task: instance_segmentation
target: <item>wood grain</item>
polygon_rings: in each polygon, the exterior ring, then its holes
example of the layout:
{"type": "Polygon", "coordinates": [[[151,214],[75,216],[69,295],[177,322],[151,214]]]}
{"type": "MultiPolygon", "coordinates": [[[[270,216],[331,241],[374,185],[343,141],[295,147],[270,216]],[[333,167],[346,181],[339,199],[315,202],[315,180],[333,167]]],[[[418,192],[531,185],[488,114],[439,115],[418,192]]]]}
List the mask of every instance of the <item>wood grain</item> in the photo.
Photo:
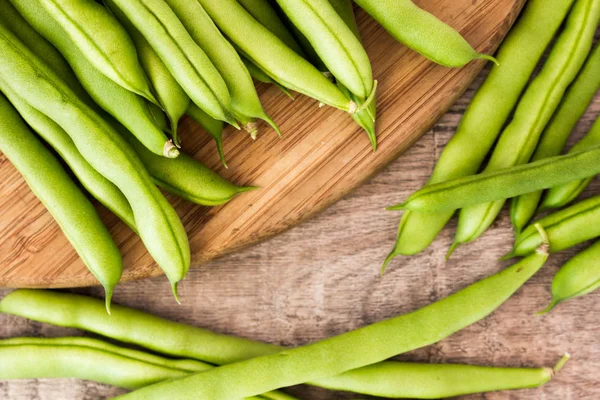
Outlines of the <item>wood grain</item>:
{"type": "MultiPolygon", "coordinates": [[[[175,304],[162,277],[122,284],[116,290],[114,302],[144,310],[163,317],[225,333],[291,346],[308,343],[424,306],[499,270],[507,264],[496,260],[509,250],[513,239],[507,210],[482,238],[459,249],[447,263],[443,260],[456,228],[453,220],[429,249],[418,256],[396,259],[383,279],[378,274],[381,263],[393,244],[400,214],[383,211],[384,207],[402,200],[425,183],[441,151],[453,133],[474,92],[485,76],[484,71],[444,117],[407,152],[355,191],[313,218],[267,241],[208,263],[190,272],[190,277],[181,284],[182,305],[175,304]]],[[[562,305],[543,318],[532,315],[550,301],[550,283],[558,267],[585,245],[553,255],[546,266],[500,309],[484,320],[432,346],[402,355],[399,359],[426,362],[455,362],[483,365],[536,367],[554,364],[563,352],[569,351],[574,357],[554,380],[542,388],[459,397],[462,400],[595,400],[599,399],[600,341],[599,335],[600,291],[562,305]]],[[[0,382],[0,398],[10,400],[93,400],[109,398],[125,391],[87,381],[42,379],[0,382]]],[[[80,331],[55,327],[0,314],[0,337],[80,335],[80,331]]],[[[298,386],[287,390],[305,400],[334,400],[367,398],[298,386]]],[[[575,130],[571,143],[581,137],[600,113],[599,94],[575,130]]],[[[582,197],[600,194],[600,181],[596,179],[582,197]]],[[[85,288],[77,292],[102,297],[100,288],[85,288]]],[[[10,291],[0,289],[0,297],[10,291]]]]}
{"type": "MultiPolygon", "coordinates": [[[[370,18],[360,11],[359,24],[379,83],[378,110],[379,150],[373,155],[366,136],[345,113],[326,107],[319,109],[314,100],[300,96],[293,102],[273,87],[258,87],[265,107],[284,132],[283,141],[265,126],[258,140],[254,144],[246,134],[227,131],[224,146],[230,169],[226,170],[220,167],[213,143],[188,119],[181,124],[185,148],[201,160],[235,182],[261,186],[261,190],[245,194],[224,206],[210,209],[170,197],[185,225],[190,238],[193,267],[281,232],[338,200],[401,154],[437,121],[464,90],[484,65],[481,60],[459,70],[437,66],[396,42],[370,18]]],[[[0,266],[0,286],[17,287],[70,287],[97,284],[51,218],[6,159],[0,159],[0,266]]],[[[477,50],[491,53],[507,32],[524,0],[421,0],[419,4],[459,30],[477,50]]],[[[123,252],[125,264],[124,281],[161,274],[137,236],[104,209],[99,210],[123,252]]]]}

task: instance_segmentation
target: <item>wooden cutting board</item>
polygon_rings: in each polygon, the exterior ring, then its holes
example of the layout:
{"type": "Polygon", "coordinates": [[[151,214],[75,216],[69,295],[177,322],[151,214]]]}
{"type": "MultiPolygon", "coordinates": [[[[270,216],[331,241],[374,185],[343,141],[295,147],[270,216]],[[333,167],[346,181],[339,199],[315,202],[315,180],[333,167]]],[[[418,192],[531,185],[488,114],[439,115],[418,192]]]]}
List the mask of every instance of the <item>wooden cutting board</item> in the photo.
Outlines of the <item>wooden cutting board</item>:
{"type": "MultiPolygon", "coordinates": [[[[237,184],[261,186],[260,190],[243,194],[224,206],[210,208],[197,206],[168,195],[185,225],[190,239],[193,266],[197,267],[209,260],[277,234],[319,211],[344,196],[402,153],[435,123],[466,88],[485,64],[480,60],[458,70],[438,66],[398,43],[360,9],[357,14],[364,43],[372,61],[375,79],[379,81],[378,100],[378,151],[373,153],[366,136],[345,113],[328,107],[320,108],[314,100],[299,95],[292,101],[273,86],[259,85],[258,90],[266,110],[280,126],[285,137],[281,139],[263,123],[258,140],[252,141],[248,135],[231,129],[226,130],[224,144],[229,170],[221,166],[213,143],[192,120],[186,119],[180,124],[185,150],[237,184]]],[[[97,284],[51,217],[6,158],[0,155],[0,287],[71,287],[97,284]]],[[[478,51],[490,53],[495,50],[518,15],[525,0],[421,0],[416,3],[460,31],[478,51]]],[[[125,267],[123,280],[139,279],[161,274],[138,237],[99,204],[97,208],[123,252],[125,267]]]]}

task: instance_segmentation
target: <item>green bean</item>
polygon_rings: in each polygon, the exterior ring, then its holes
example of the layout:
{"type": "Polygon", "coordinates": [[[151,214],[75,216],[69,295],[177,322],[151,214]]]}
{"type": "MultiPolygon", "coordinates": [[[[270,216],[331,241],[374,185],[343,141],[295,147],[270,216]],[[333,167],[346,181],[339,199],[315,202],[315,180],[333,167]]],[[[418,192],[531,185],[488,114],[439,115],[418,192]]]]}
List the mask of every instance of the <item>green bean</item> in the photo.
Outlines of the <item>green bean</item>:
{"type": "Polygon", "coordinates": [[[359,31],[354,12],[352,0],[328,0],[329,2],[337,13],[356,36],[360,38],[359,31]]]}
{"type": "Polygon", "coordinates": [[[351,113],[357,112],[357,107],[355,103],[348,100],[338,88],[309,63],[284,44],[284,43],[258,22],[235,0],[223,0],[219,1],[199,0],[218,27],[248,58],[278,82],[287,88],[312,97],[321,102],[351,113]],[[233,19],[236,23],[232,24],[233,19]],[[269,51],[265,52],[266,47],[269,51]]]}
{"type": "Polygon", "coordinates": [[[154,185],[143,165],[135,153],[111,126],[76,96],[59,77],[13,35],[0,25],[0,74],[11,89],[19,94],[31,106],[52,119],[68,133],[80,153],[96,170],[120,189],[128,200],[132,208],[140,236],[153,257],[165,272],[171,283],[175,292],[177,282],[185,276],[189,267],[190,257],[189,246],[184,228],[175,211],[154,185]]]}
{"type": "Polygon", "coordinates": [[[294,97],[289,90],[274,80],[257,66],[252,62],[246,58],[242,55],[240,55],[241,58],[253,79],[259,82],[272,84],[279,88],[286,95],[293,100],[294,97]]]}
{"type": "Polygon", "coordinates": [[[237,127],[234,117],[231,113],[231,97],[225,82],[220,74],[206,54],[194,41],[174,12],[163,0],[107,0],[106,3],[112,11],[118,8],[140,32],[155,50],[176,80],[186,92],[192,101],[214,118],[227,122],[237,127]]]}
{"type": "Polygon", "coordinates": [[[121,132],[138,154],[156,185],[171,193],[196,204],[207,206],[216,206],[226,203],[239,194],[256,189],[256,187],[241,187],[231,183],[187,154],[183,153],[176,159],[168,159],[155,155],[149,151],[127,132],[121,132]]]}
{"type": "Polygon", "coordinates": [[[122,220],[135,231],[135,223],[132,210],[126,198],[118,188],[95,170],[82,156],[71,139],[65,131],[53,121],[33,108],[9,88],[0,77],[0,89],[18,111],[22,117],[34,131],[50,144],[71,169],[77,178],[88,192],[122,220]]]}
{"type": "Polygon", "coordinates": [[[223,134],[224,125],[222,121],[217,120],[211,117],[193,103],[191,103],[187,110],[187,115],[200,125],[213,139],[215,142],[219,156],[224,167],[228,168],[224,154],[222,133],[223,134]]]}
{"type": "Polygon", "coordinates": [[[419,8],[411,0],[355,0],[355,2],[369,14],[391,34],[395,39],[433,61],[441,65],[449,67],[460,67],[476,59],[483,59],[495,61],[492,57],[484,54],[477,53],[458,32],[431,14],[419,8]]]}
{"type": "MultiPolygon", "coordinates": [[[[486,79],[473,98],[460,123],[456,132],[442,153],[427,184],[433,184],[477,173],[485,158],[494,144],[512,110],[517,103],[520,96],[544,51],[553,38],[571,7],[573,0],[529,0],[522,14],[501,45],[497,53],[497,59],[501,66],[494,65],[486,79]]],[[[394,247],[383,264],[384,269],[397,255],[415,255],[430,245],[452,216],[454,211],[432,214],[406,211],[402,217],[394,247]]]]}
{"type": "Polygon", "coordinates": [[[590,247],[579,253],[564,264],[554,277],[552,284],[552,300],[548,307],[539,313],[546,313],[552,310],[555,306],[564,301],[591,293],[600,287],[600,242],[597,242],[590,247]]]}
{"type": "Polygon", "coordinates": [[[407,210],[431,213],[446,212],[482,203],[504,199],[586,178],[600,173],[600,145],[585,150],[561,156],[553,157],[509,168],[487,172],[426,186],[413,194],[403,203],[387,208],[391,210],[407,210]]]}
{"type": "MultiPolygon", "coordinates": [[[[586,241],[600,236],[600,196],[595,196],[564,209],[548,215],[536,221],[536,223],[541,225],[548,234],[551,252],[556,252],[564,250],[586,241]]],[[[530,225],[517,237],[513,249],[504,259],[531,254],[543,241],[534,225],[530,225]]]]}
{"type": "Polygon", "coordinates": [[[106,8],[92,0],[52,0],[39,2],[51,18],[60,26],[87,60],[103,74],[121,86],[155,103],[157,102],[150,90],[145,75],[139,62],[136,50],[130,38],[124,29],[106,8]]]}
{"type": "Polygon", "coordinates": [[[196,43],[201,47],[211,60],[223,78],[231,95],[231,108],[236,118],[247,131],[253,133],[256,125],[254,121],[258,118],[267,122],[281,136],[279,128],[264,111],[249,73],[237,52],[215,25],[202,6],[199,1],[177,0],[165,0],[179,18],[196,43]]]}
{"type": "Polygon", "coordinates": [[[268,0],[237,0],[240,4],[249,14],[299,55],[305,58],[307,58],[302,48],[296,40],[294,36],[286,26],[268,0]]]}
{"type": "Polygon", "coordinates": [[[4,96],[0,94],[0,150],[6,156],[25,179],[32,191],[40,200],[52,215],[67,238],[90,271],[106,290],[106,309],[110,309],[110,302],[113,290],[120,278],[122,269],[122,260],[121,255],[109,232],[103,224],[94,207],[65,172],[60,164],[44,146],[39,142],[4,96]]]}
{"type": "Polygon", "coordinates": [[[302,0],[277,0],[278,4],[292,22],[308,40],[328,69],[338,81],[359,99],[363,102],[372,95],[374,84],[371,66],[369,58],[361,43],[350,28],[338,14],[328,0],[313,0],[309,2],[302,0]]]}
{"type": "MultiPolygon", "coordinates": [[[[600,20],[600,0],[582,0],[576,2],[566,22],[565,28],[554,45],[543,68],[526,90],[516,109],[512,120],[502,133],[487,165],[485,171],[497,170],[529,162],[537,145],[541,134],[560,102],[568,86],[575,78],[590,51],[596,29],[600,20]]],[[[505,203],[505,198],[492,203],[478,204],[461,210],[454,242],[448,254],[450,255],[454,249],[462,244],[471,242],[483,234],[496,218],[505,203]]]]}
{"type": "Polygon", "coordinates": [[[120,9],[115,10],[116,17],[123,25],[130,35],[136,47],[139,56],[140,62],[149,79],[156,94],[158,100],[168,117],[170,124],[170,131],[176,146],[180,147],[181,143],[178,134],[178,125],[179,121],[185,113],[191,101],[189,97],[183,89],[171,74],[169,70],[158,55],[143,36],[124,16],[120,15],[120,9]]]}
{"type": "MultiPolygon", "coordinates": [[[[595,49],[589,56],[585,64],[575,80],[569,88],[561,102],[561,104],[544,131],[532,159],[534,161],[545,158],[559,155],[564,147],[571,132],[593,99],[595,93],[600,87],[600,46],[597,45],[595,49]]],[[[539,191],[523,195],[512,200],[510,210],[512,223],[517,233],[533,218],[540,202],[543,192],[539,191]]]]}
{"type": "Polygon", "coordinates": [[[469,325],[482,319],[502,304],[544,264],[547,258],[547,244],[535,254],[500,272],[446,298],[414,312],[377,323],[312,344],[223,366],[175,380],[152,385],[121,397],[125,399],[146,399],[163,398],[176,394],[178,399],[233,399],[253,395],[274,389],[334,376],[347,371],[376,363],[396,355],[434,343],[469,325]],[[245,378],[240,382],[240,375],[245,378]]]}
{"type": "MultiPolygon", "coordinates": [[[[142,98],[123,88],[102,74],[84,57],[61,27],[46,13],[40,4],[40,0],[10,0],[27,22],[62,53],[73,70],[81,84],[97,104],[114,117],[136,136],[149,149],[156,154],[161,154],[171,158],[178,156],[178,151],[156,124],[155,116],[151,111],[150,105],[142,98]]],[[[84,101],[84,97],[78,89],[78,84],[74,83],[70,73],[52,68],[84,101]]]]}
{"type": "MultiPolygon", "coordinates": [[[[541,208],[543,211],[551,208],[559,208],[564,206],[576,199],[587,187],[594,177],[589,177],[582,180],[576,181],[550,188],[546,194],[542,203],[541,208]]],[[[573,146],[569,152],[570,153],[581,151],[600,144],[600,118],[597,118],[594,124],[586,136],[573,146]]]]}

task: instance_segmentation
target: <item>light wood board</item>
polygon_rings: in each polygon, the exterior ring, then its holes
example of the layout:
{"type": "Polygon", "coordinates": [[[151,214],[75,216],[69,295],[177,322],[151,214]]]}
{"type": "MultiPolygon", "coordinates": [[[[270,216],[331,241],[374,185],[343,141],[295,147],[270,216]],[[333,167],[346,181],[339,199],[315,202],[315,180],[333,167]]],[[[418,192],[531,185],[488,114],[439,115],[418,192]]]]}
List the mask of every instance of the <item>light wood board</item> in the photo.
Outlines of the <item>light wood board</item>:
{"type": "MultiPolygon", "coordinates": [[[[265,124],[255,143],[246,134],[228,129],[225,135],[225,150],[230,169],[220,167],[213,143],[187,118],[181,126],[185,149],[238,184],[261,186],[260,190],[244,194],[224,206],[213,208],[200,207],[169,196],[185,224],[190,240],[194,266],[277,234],[335,202],[400,155],[437,121],[466,88],[484,65],[482,61],[474,62],[462,69],[450,69],[438,66],[398,43],[361,10],[358,17],[362,35],[379,83],[378,104],[378,151],[373,153],[366,137],[346,113],[327,107],[319,108],[314,100],[301,96],[292,102],[274,87],[258,86],[262,101],[267,111],[281,127],[284,137],[281,141],[265,124]]],[[[91,285],[96,283],[49,214],[34,196],[6,158],[0,157],[0,287],[67,287],[91,285]]],[[[477,50],[491,53],[503,38],[520,10],[524,0],[422,0],[417,3],[460,31],[477,50]]],[[[99,205],[100,212],[122,250],[125,262],[124,281],[161,274],[137,236],[99,205]]]]}

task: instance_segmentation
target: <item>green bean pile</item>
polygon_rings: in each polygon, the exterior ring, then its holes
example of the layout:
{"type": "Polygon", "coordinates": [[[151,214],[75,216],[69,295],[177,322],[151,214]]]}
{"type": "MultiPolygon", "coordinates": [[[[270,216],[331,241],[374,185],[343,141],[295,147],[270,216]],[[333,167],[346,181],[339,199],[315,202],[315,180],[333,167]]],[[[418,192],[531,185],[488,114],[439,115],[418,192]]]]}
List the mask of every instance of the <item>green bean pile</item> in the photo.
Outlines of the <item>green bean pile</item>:
{"type": "MultiPolygon", "coordinates": [[[[255,187],[240,187],[229,182],[182,152],[178,125],[186,113],[213,138],[223,165],[227,167],[221,138],[226,123],[245,130],[255,139],[258,133],[257,119],[265,121],[281,136],[279,128],[263,109],[252,79],[275,84],[289,95],[292,90],[312,97],[321,103],[346,111],[366,131],[374,151],[377,145],[375,125],[377,82],[373,76],[370,60],[361,42],[351,0],[281,0],[276,2],[223,0],[105,0],[0,0],[0,110],[14,124],[1,140],[7,144],[15,128],[27,137],[30,129],[55,150],[88,192],[136,232],[169,280],[177,299],[177,283],[186,276],[191,261],[187,235],[178,215],[155,186],[203,206],[218,206],[255,187]]],[[[115,244],[79,189],[61,178],[73,194],[69,199],[43,191],[37,175],[20,164],[34,161],[40,151],[21,152],[4,143],[0,150],[13,162],[40,197],[92,273],[105,288],[107,308],[123,267],[115,244]],[[96,236],[72,233],[74,219],[81,225],[77,230],[98,232],[96,236]],[[76,211],[86,207],[89,218],[78,218],[76,211]]],[[[374,2],[359,2],[361,7],[378,19],[398,40],[436,62],[451,67],[461,67],[473,59],[490,57],[478,54],[456,31],[409,1],[379,5],[374,2]],[[391,21],[381,16],[391,12],[398,21],[391,21]],[[403,22],[415,20],[413,25],[407,27],[403,22]],[[428,35],[432,28],[440,35],[428,35]]],[[[51,162],[52,168],[63,174],[60,164],[51,162]]]]}
{"type": "MultiPolygon", "coordinates": [[[[596,119],[589,132],[565,153],[561,155],[574,128],[600,89],[600,44],[592,44],[600,23],[600,0],[531,0],[526,5],[522,15],[500,47],[497,56],[499,64],[494,66],[462,118],[457,132],[444,149],[427,185],[413,194],[405,202],[388,208],[392,210],[404,210],[394,247],[383,264],[383,270],[396,256],[417,254],[429,246],[456,211],[460,210],[455,240],[448,252],[448,258],[459,245],[475,240],[494,222],[507,199],[511,199],[510,215],[515,234],[514,250],[503,258],[529,255],[543,241],[531,221],[544,227],[549,237],[551,251],[556,252],[599,237],[596,197],[571,205],[584,191],[596,174],[600,173],[600,117],[596,119]],[[546,49],[549,55],[537,74],[531,78],[546,49]],[[570,206],[536,219],[536,215],[566,206],[570,206]]],[[[595,245],[569,261],[557,275],[553,284],[553,300],[547,311],[560,302],[592,291],[600,285],[600,255],[595,245]]]]}

